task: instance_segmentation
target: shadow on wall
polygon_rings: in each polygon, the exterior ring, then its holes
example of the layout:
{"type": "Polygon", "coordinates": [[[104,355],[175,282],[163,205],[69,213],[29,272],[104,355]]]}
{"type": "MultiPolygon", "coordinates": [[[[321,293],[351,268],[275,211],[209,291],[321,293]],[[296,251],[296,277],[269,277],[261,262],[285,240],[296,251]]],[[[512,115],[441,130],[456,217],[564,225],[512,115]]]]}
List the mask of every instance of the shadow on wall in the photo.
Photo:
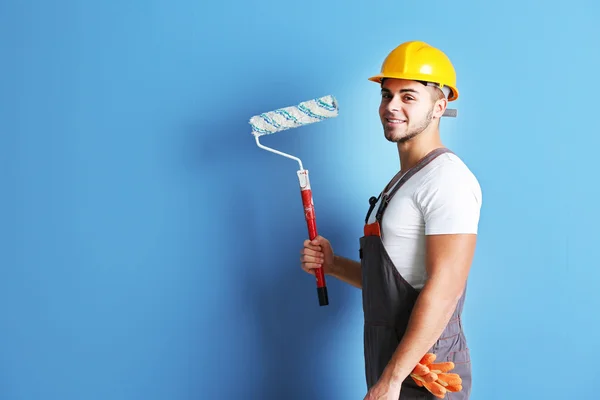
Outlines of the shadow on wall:
{"type": "MultiPolygon", "coordinates": [[[[206,313],[197,329],[204,352],[197,370],[202,374],[200,386],[194,386],[194,391],[208,398],[234,399],[243,398],[277,399],[284,398],[292,400],[346,398],[356,394],[340,393],[341,383],[334,390],[332,381],[341,380],[336,369],[322,366],[337,364],[330,355],[337,342],[336,331],[344,330],[341,309],[348,306],[350,292],[358,290],[328,278],[330,305],[325,307],[318,306],[315,279],[300,269],[299,251],[307,234],[294,161],[264,151],[256,146],[247,120],[254,114],[272,109],[273,100],[261,110],[260,100],[232,105],[228,114],[203,109],[202,120],[187,130],[183,144],[187,169],[194,187],[190,199],[196,206],[190,223],[206,229],[196,228],[194,241],[202,249],[194,254],[199,258],[195,267],[207,272],[206,278],[219,287],[204,285],[206,293],[197,307],[206,313]]],[[[346,228],[333,209],[323,204],[316,213],[320,232],[327,231],[333,244],[340,241],[346,228]]],[[[294,104],[294,100],[279,98],[278,107],[294,104]]],[[[288,142],[285,147],[292,152],[304,152],[288,142]]],[[[357,357],[362,357],[362,348],[356,348],[357,357]]]]}

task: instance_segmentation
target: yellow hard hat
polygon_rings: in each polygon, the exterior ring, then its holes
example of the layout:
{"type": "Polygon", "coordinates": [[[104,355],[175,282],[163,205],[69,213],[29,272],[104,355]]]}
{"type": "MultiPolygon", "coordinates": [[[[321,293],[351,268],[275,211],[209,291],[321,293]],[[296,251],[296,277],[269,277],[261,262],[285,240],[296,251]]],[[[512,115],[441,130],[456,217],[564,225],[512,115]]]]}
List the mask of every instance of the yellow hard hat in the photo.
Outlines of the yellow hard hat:
{"type": "Polygon", "coordinates": [[[409,41],[401,44],[389,53],[382,65],[380,74],[369,78],[369,80],[376,82],[381,83],[383,78],[393,78],[423,81],[438,84],[441,88],[446,87],[451,90],[448,96],[448,101],[453,101],[457,99],[459,95],[456,85],[456,72],[449,58],[440,50],[422,41],[409,41]]]}

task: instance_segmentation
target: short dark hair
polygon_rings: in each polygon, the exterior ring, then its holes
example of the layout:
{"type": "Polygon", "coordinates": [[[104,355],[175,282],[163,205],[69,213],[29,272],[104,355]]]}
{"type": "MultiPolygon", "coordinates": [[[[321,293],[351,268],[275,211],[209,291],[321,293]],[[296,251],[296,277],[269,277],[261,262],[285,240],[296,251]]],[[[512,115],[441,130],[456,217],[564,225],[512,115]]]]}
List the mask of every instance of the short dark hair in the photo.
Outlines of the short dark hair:
{"type": "Polygon", "coordinates": [[[432,97],[434,102],[445,98],[446,97],[442,90],[438,87],[434,87],[432,88],[433,90],[432,97]]]}

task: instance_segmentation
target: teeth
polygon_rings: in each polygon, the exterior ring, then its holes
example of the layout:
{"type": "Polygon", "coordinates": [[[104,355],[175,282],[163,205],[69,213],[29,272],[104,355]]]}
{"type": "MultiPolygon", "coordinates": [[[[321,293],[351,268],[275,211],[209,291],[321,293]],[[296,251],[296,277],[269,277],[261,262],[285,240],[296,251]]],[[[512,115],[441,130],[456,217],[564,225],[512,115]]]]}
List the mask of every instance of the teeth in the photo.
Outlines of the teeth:
{"type": "Polygon", "coordinates": [[[402,122],[402,120],[396,119],[388,119],[389,122],[396,123],[402,122]]]}

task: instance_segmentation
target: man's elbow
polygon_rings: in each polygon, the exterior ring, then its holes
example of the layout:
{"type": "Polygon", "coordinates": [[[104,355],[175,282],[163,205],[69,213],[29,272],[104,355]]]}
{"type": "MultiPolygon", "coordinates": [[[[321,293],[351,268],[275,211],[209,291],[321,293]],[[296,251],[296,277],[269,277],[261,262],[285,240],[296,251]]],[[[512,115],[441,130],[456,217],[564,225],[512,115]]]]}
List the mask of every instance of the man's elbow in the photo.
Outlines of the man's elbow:
{"type": "Polygon", "coordinates": [[[466,279],[454,276],[452,277],[444,277],[441,273],[440,275],[431,277],[427,280],[423,289],[428,295],[435,299],[436,303],[440,304],[441,303],[451,306],[456,305],[462,296],[463,296],[466,285],[466,279]]]}

